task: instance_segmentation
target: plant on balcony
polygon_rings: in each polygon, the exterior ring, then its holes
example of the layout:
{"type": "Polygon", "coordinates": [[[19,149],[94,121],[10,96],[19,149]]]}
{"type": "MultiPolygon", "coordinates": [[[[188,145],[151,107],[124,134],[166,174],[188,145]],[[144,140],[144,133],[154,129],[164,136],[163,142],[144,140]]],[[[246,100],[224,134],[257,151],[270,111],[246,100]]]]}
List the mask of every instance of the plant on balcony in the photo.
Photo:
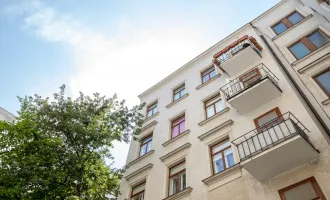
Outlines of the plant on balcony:
{"type": "Polygon", "coordinates": [[[81,94],[76,100],[65,96],[65,86],[62,86],[60,92],[54,94],[54,99],[44,98],[39,96],[20,98],[21,108],[18,116],[14,122],[0,121],[0,199],[105,199],[106,194],[118,195],[118,186],[122,177],[123,170],[110,168],[113,162],[111,151],[115,141],[121,141],[128,142],[131,134],[138,134],[142,123],[142,116],[139,112],[143,105],[128,109],[125,105],[125,101],[118,101],[116,94],[110,98],[103,97],[96,93],[92,97],[81,94]]]}

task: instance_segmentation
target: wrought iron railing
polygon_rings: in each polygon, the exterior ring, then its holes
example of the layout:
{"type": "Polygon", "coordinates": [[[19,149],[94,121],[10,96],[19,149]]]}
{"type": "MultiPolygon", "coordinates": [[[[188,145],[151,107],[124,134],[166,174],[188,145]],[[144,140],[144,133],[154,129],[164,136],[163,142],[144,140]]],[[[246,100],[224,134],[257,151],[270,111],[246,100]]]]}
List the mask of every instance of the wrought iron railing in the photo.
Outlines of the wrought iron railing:
{"type": "Polygon", "coordinates": [[[293,137],[294,136],[299,135],[303,138],[314,148],[306,132],[310,131],[290,112],[284,114],[251,131],[236,139],[231,142],[237,147],[239,155],[241,161],[256,155],[267,149],[268,149],[284,141],[293,137]]]}
{"type": "Polygon", "coordinates": [[[248,47],[252,46],[258,54],[262,48],[253,37],[244,36],[227,47],[221,51],[217,53],[214,57],[219,63],[219,65],[220,65],[228,60],[234,56],[235,56],[248,47]],[[256,50],[258,49],[259,51],[256,50]]]}
{"type": "Polygon", "coordinates": [[[262,63],[257,66],[242,75],[235,79],[230,81],[230,82],[220,88],[226,97],[227,101],[228,100],[233,97],[247,89],[257,84],[266,78],[269,78],[279,89],[278,82],[276,81],[280,80],[262,63]]]}

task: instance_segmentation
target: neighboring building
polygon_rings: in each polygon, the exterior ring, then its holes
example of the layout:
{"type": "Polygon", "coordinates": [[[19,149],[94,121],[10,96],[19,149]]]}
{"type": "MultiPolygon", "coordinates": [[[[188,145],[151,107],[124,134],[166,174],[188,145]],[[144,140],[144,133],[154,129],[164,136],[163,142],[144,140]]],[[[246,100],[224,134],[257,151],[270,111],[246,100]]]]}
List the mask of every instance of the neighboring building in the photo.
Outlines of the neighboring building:
{"type": "Polygon", "coordinates": [[[15,116],[11,113],[4,109],[5,108],[0,107],[0,121],[4,120],[6,121],[10,121],[14,120],[14,118],[15,116]]]}
{"type": "Polygon", "coordinates": [[[128,168],[121,183],[121,196],[117,199],[152,200],[189,200],[216,200],[220,199],[253,200],[289,200],[330,199],[330,175],[329,118],[330,110],[329,97],[330,83],[329,72],[330,25],[326,18],[312,8],[298,0],[283,0],[250,23],[245,25],[140,95],[140,100],[147,103],[144,113],[146,118],[138,141],[132,141],[127,159],[128,168]]]}

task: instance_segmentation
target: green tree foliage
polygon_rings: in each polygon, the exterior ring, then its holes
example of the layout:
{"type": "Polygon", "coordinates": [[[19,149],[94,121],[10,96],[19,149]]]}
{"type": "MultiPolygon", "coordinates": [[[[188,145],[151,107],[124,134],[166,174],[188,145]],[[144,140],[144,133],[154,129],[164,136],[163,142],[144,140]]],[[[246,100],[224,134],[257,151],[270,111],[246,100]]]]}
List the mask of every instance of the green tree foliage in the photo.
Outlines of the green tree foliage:
{"type": "Polygon", "coordinates": [[[112,169],[113,158],[110,151],[115,141],[129,142],[130,137],[139,133],[142,122],[142,116],[139,112],[144,105],[136,106],[129,110],[125,105],[125,101],[119,102],[115,94],[111,99],[95,94],[91,97],[81,94],[76,100],[65,96],[65,86],[62,86],[60,92],[54,94],[54,100],[43,98],[39,96],[20,98],[21,108],[19,115],[13,122],[0,121],[0,199],[105,199],[105,194],[117,195],[120,181],[123,173],[123,169],[112,169]]]}

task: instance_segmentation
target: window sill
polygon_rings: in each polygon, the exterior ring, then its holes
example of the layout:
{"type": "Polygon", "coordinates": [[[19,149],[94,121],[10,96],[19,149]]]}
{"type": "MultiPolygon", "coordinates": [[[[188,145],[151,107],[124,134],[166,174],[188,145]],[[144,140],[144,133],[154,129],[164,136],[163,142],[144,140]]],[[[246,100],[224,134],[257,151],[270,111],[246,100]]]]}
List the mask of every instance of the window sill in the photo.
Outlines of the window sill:
{"type": "Polygon", "coordinates": [[[155,117],[160,113],[158,112],[156,112],[156,113],[149,117],[144,120],[143,123],[145,123],[151,119],[155,117]]]}
{"type": "MultiPolygon", "coordinates": [[[[210,186],[212,185],[212,189],[214,189],[221,186],[226,184],[237,179],[238,178],[242,177],[242,172],[241,170],[242,168],[239,163],[223,171],[213,175],[201,181],[205,184],[205,185],[210,186]],[[215,184],[216,183],[218,184],[215,184]]],[[[209,190],[211,189],[210,187],[209,190]]]]}
{"type": "Polygon", "coordinates": [[[183,197],[187,196],[191,193],[193,189],[191,187],[187,187],[187,188],[179,192],[168,197],[162,200],[177,200],[182,198],[183,197]]]}
{"type": "Polygon", "coordinates": [[[208,122],[221,115],[224,113],[225,113],[231,109],[228,107],[225,108],[221,111],[214,115],[204,120],[197,124],[200,126],[202,126],[208,122]]]}
{"type": "Polygon", "coordinates": [[[208,81],[204,83],[203,83],[195,88],[197,89],[195,90],[198,90],[211,82],[217,78],[221,76],[220,72],[219,74],[218,74],[208,81]]]}
{"type": "Polygon", "coordinates": [[[166,108],[169,108],[175,104],[183,99],[189,95],[189,93],[187,93],[180,98],[175,101],[174,101],[166,106],[166,108]]]}
{"type": "Polygon", "coordinates": [[[314,55],[326,48],[330,46],[330,42],[329,42],[320,48],[311,53],[300,59],[296,61],[291,64],[293,66],[295,66],[304,60],[305,60],[313,55],[314,55]]]}
{"type": "Polygon", "coordinates": [[[166,159],[167,159],[171,157],[179,152],[180,152],[190,147],[191,145],[189,142],[185,144],[172,151],[165,155],[159,158],[163,163],[166,159]]]}
{"type": "Polygon", "coordinates": [[[330,98],[322,102],[323,105],[327,105],[330,104],[330,98]]]}
{"type": "Polygon", "coordinates": [[[288,32],[296,27],[306,21],[314,15],[311,14],[309,15],[296,24],[291,27],[285,31],[274,37],[273,38],[272,40],[276,40],[277,39],[283,35],[284,35],[288,32]]]}
{"type": "Polygon", "coordinates": [[[146,157],[147,157],[155,152],[153,151],[155,150],[152,150],[147,153],[135,159],[129,163],[128,162],[128,166],[131,166],[136,163],[142,160],[146,157]]]}
{"type": "Polygon", "coordinates": [[[202,142],[205,138],[206,138],[210,136],[214,133],[224,128],[233,124],[233,119],[232,121],[231,119],[219,125],[203,134],[198,137],[202,142]]]}
{"type": "Polygon", "coordinates": [[[131,180],[131,179],[139,174],[141,174],[141,173],[150,169],[153,167],[153,163],[152,165],[151,163],[139,169],[128,175],[124,177],[127,181],[131,180]]]}
{"type": "Polygon", "coordinates": [[[162,144],[163,147],[164,145],[164,147],[168,145],[182,137],[188,134],[190,131],[188,128],[187,130],[175,137],[169,140],[162,144]]]}

